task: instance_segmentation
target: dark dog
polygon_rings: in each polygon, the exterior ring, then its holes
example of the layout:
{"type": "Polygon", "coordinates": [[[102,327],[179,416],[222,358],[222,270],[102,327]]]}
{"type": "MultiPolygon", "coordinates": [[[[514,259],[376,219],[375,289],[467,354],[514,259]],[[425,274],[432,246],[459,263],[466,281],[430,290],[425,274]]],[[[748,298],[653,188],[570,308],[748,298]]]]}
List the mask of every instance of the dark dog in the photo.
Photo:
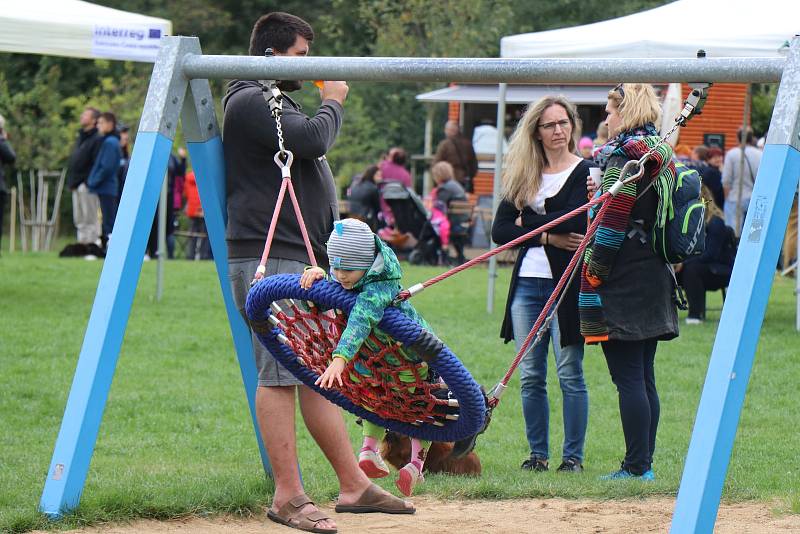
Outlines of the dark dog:
{"type": "Polygon", "coordinates": [[[93,255],[99,258],[105,258],[105,251],[94,243],[90,244],[73,243],[65,246],[59,253],[59,257],[84,257],[88,255],[93,255]]]}
{"type": "MultiPolygon", "coordinates": [[[[480,460],[477,454],[473,451],[460,458],[454,458],[450,455],[453,448],[453,442],[432,442],[424,463],[423,473],[445,473],[461,475],[480,476],[482,469],[480,460]]],[[[411,453],[411,440],[406,436],[388,430],[382,442],[381,453],[382,458],[395,469],[399,470],[409,462],[411,453]]]]}

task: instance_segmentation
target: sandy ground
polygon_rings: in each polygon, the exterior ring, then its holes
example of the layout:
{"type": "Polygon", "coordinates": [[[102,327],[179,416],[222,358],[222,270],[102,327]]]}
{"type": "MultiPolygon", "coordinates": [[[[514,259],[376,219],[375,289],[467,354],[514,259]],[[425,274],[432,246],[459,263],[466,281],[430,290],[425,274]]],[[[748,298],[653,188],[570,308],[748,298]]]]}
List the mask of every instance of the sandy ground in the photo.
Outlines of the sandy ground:
{"type": "MultiPolygon", "coordinates": [[[[334,514],[330,506],[323,508],[337,521],[340,533],[426,532],[470,534],[475,533],[589,533],[594,534],[668,532],[674,505],[674,499],[653,499],[630,501],[581,501],[557,499],[531,499],[512,501],[441,501],[424,498],[416,498],[417,514],[410,516],[395,516],[380,514],[334,514]]],[[[99,534],[165,533],[238,534],[289,533],[290,529],[260,518],[246,519],[227,517],[209,519],[192,517],[186,519],[163,522],[155,521],[139,521],[128,524],[108,525],[71,532],[99,534]]],[[[715,529],[716,534],[800,533],[800,515],[777,515],[769,504],[763,503],[721,505],[715,529]]]]}

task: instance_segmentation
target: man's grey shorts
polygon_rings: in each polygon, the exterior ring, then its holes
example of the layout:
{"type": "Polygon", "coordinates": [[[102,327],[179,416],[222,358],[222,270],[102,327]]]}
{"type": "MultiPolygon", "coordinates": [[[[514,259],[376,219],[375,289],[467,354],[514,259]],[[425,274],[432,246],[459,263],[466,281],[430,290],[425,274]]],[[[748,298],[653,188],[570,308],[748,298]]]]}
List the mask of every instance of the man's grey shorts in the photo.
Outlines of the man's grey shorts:
{"type": "MultiPolygon", "coordinates": [[[[258,386],[285,386],[302,385],[301,381],[284,368],[258,340],[252,333],[252,341],[258,373],[258,386]]],[[[234,301],[246,323],[245,303],[249,287],[260,261],[259,259],[233,259],[228,262],[229,275],[234,301]]],[[[267,263],[267,276],[282,273],[302,273],[307,264],[292,260],[277,258],[271,258],[267,263]]]]}

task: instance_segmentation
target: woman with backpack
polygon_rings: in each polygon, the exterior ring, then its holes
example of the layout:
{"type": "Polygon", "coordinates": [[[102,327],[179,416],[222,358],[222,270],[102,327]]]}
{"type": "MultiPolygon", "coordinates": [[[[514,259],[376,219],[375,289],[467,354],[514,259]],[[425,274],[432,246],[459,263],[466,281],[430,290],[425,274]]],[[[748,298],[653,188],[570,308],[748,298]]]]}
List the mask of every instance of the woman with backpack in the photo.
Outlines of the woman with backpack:
{"type": "Polygon", "coordinates": [[[609,130],[609,141],[597,150],[595,159],[603,172],[601,191],[606,193],[617,180],[624,165],[631,160],[637,160],[653,147],[658,146],[646,164],[642,178],[623,187],[610,203],[601,220],[596,234],[584,257],[579,300],[581,331],[587,343],[600,343],[613,381],[617,389],[626,450],[620,469],[602,477],[609,480],[626,479],[654,480],[652,464],[660,412],[659,398],[656,387],[654,365],[658,341],[672,339],[678,335],[677,311],[673,299],[675,287],[672,269],[652,247],[653,228],[664,225],[667,210],[661,198],[669,198],[676,177],[671,148],[667,143],[661,144],[655,124],[660,122],[660,104],[651,85],[626,83],[618,85],[608,93],[606,124],[609,130]]]}
{"type": "Polygon", "coordinates": [[[702,186],[702,195],[706,204],[705,219],[705,248],[701,255],[691,257],[674,267],[679,281],[686,293],[689,308],[686,325],[701,324],[705,318],[706,304],[706,291],[718,290],[728,286],[737,249],[734,230],[725,224],[723,211],[714,203],[714,197],[708,188],[702,186]]]}

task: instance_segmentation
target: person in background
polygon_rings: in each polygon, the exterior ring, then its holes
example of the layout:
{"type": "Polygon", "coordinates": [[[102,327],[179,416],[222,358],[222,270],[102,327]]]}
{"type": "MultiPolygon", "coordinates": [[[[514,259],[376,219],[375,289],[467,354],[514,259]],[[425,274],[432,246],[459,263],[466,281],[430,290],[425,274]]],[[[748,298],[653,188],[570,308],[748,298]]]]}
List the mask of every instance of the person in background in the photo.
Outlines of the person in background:
{"type": "Polygon", "coordinates": [[[594,143],[590,137],[582,137],[578,143],[578,147],[579,155],[584,159],[590,162],[594,161],[593,160],[593,155],[594,143]]]}
{"type": "MultiPolygon", "coordinates": [[[[472,143],[474,152],[478,155],[484,155],[486,159],[493,161],[496,154],[497,146],[497,137],[498,133],[494,121],[490,119],[483,119],[478,126],[473,129],[472,143]]],[[[502,143],[502,150],[505,154],[508,149],[508,143],[504,136],[502,143]]]]}
{"type": "Polygon", "coordinates": [[[80,129],[68,161],[67,172],[67,182],[72,194],[73,221],[76,228],[78,243],[85,245],[93,244],[100,245],[101,230],[97,215],[99,208],[99,200],[97,196],[89,191],[86,181],[91,171],[103,140],[97,129],[97,121],[100,115],[100,111],[92,107],[86,107],[79,117],[80,129]]]}
{"type": "MultiPolygon", "coordinates": [[[[174,233],[177,223],[175,194],[178,183],[182,189],[187,166],[187,154],[185,148],[179,147],[176,154],[170,154],[168,162],[167,177],[166,226],[165,234],[167,251],[167,258],[174,259],[175,240],[174,233]]],[[[158,209],[154,217],[148,242],[146,259],[157,257],[158,253],[158,209]]],[[[177,201],[179,211],[183,201],[177,201]]]]}
{"type": "Polygon", "coordinates": [[[203,260],[212,259],[212,255],[199,194],[194,171],[192,170],[186,173],[183,191],[186,200],[185,209],[185,213],[191,222],[190,229],[191,235],[187,244],[186,257],[190,260],[203,260]]]}
{"type": "Polygon", "coordinates": [[[677,160],[683,163],[688,164],[692,161],[693,151],[689,146],[682,144],[678,144],[674,149],[673,153],[677,160]]]}
{"type": "Polygon", "coordinates": [[[609,133],[608,127],[605,122],[606,121],[601,121],[596,130],[596,136],[594,140],[594,144],[595,148],[605,145],[608,141],[609,133]]]}
{"type": "Polygon", "coordinates": [[[436,186],[432,193],[432,197],[441,203],[445,210],[449,223],[448,234],[449,238],[441,241],[446,250],[447,242],[451,242],[456,252],[456,261],[462,265],[466,260],[464,253],[465,242],[468,235],[469,216],[450,213],[450,206],[452,201],[467,201],[467,196],[461,184],[454,179],[454,168],[447,162],[441,161],[433,165],[431,173],[436,186]]]}
{"type": "MultiPolygon", "coordinates": [[[[798,197],[794,194],[794,199],[789,218],[784,238],[781,256],[782,260],[782,268],[786,270],[798,261],[798,250],[797,246],[798,234],[798,197]]],[[[796,268],[793,275],[797,276],[796,268]]]]}
{"type": "Polygon", "coordinates": [[[722,182],[725,198],[724,207],[725,223],[736,231],[736,235],[740,235],[748,209],[751,196],[761,159],[761,151],[754,144],[755,140],[752,130],[748,129],[745,136],[740,128],[737,132],[737,138],[740,144],[744,136],[744,150],[739,146],[734,147],[725,154],[722,172],[722,182]]]}
{"type": "Polygon", "coordinates": [[[721,173],[719,167],[711,164],[710,162],[712,155],[719,156],[719,162],[721,162],[722,151],[715,147],[710,148],[704,145],[698,145],[693,150],[691,163],[688,165],[700,173],[703,185],[708,188],[715,204],[721,209],[724,207],[724,194],[721,179],[721,173]]]}
{"type": "Polygon", "coordinates": [[[2,238],[3,230],[4,210],[7,192],[7,187],[4,178],[4,165],[9,165],[14,163],[16,159],[16,155],[9,141],[5,128],[5,118],[0,114],[0,242],[2,238]]]}
{"type": "Polygon", "coordinates": [[[472,192],[472,181],[477,173],[478,165],[476,156],[471,141],[462,135],[459,124],[451,120],[446,122],[444,129],[445,137],[438,145],[433,162],[445,161],[451,164],[454,170],[455,179],[461,184],[465,191],[472,192]]]}
{"type": "Polygon", "coordinates": [[[91,193],[97,195],[102,215],[102,249],[106,248],[112,232],[117,210],[119,190],[118,175],[122,153],[120,147],[115,114],[108,112],[103,112],[99,117],[97,123],[98,132],[103,136],[101,146],[86,182],[91,193]]]}
{"type": "Polygon", "coordinates": [[[118,181],[119,185],[118,194],[118,207],[120,202],[127,174],[130,161],[130,147],[129,127],[125,125],[119,125],[119,139],[121,154],[120,165],[118,173],[118,181]]]}
{"type": "Polygon", "coordinates": [[[382,172],[378,165],[370,165],[362,174],[360,180],[350,188],[348,199],[350,208],[350,216],[364,222],[370,227],[371,231],[376,232],[378,225],[378,215],[381,211],[379,185],[382,181],[382,172]]]}
{"type": "MultiPolygon", "coordinates": [[[[503,170],[503,196],[492,225],[492,238],[499,245],[505,244],[560,217],[586,203],[589,164],[576,154],[576,139],[581,125],[575,106],[562,96],[546,96],[529,106],[511,139],[503,170]]],[[[549,470],[549,411],[547,385],[548,345],[552,343],[556,371],[562,396],[564,435],[559,472],[576,473],[583,471],[584,446],[588,422],[588,395],[583,372],[584,343],[581,335],[578,311],[578,276],[566,288],[561,306],[539,344],[525,354],[520,363],[520,386],[525,427],[530,455],[521,465],[522,469],[538,472],[549,470]]],[[[577,216],[521,244],[512,275],[501,333],[505,343],[513,339],[519,351],[586,233],[586,216],[577,216]]]]}
{"type": "Polygon", "coordinates": [[[395,182],[401,183],[406,187],[413,187],[410,172],[406,169],[407,157],[407,153],[402,147],[392,147],[389,151],[386,157],[379,163],[379,167],[382,177],[382,183],[395,182]]]}
{"type": "Polygon", "coordinates": [[[674,266],[678,281],[685,290],[689,307],[686,325],[700,324],[705,320],[706,304],[706,291],[714,291],[728,286],[736,253],[735,237],[731,228],[725,225],[723,212],[716,206],[709,188],[702,186],[702,196],[706,203],[705,220],[705,246],[702,254],[690,257],[682,263],[674,266]]]}

